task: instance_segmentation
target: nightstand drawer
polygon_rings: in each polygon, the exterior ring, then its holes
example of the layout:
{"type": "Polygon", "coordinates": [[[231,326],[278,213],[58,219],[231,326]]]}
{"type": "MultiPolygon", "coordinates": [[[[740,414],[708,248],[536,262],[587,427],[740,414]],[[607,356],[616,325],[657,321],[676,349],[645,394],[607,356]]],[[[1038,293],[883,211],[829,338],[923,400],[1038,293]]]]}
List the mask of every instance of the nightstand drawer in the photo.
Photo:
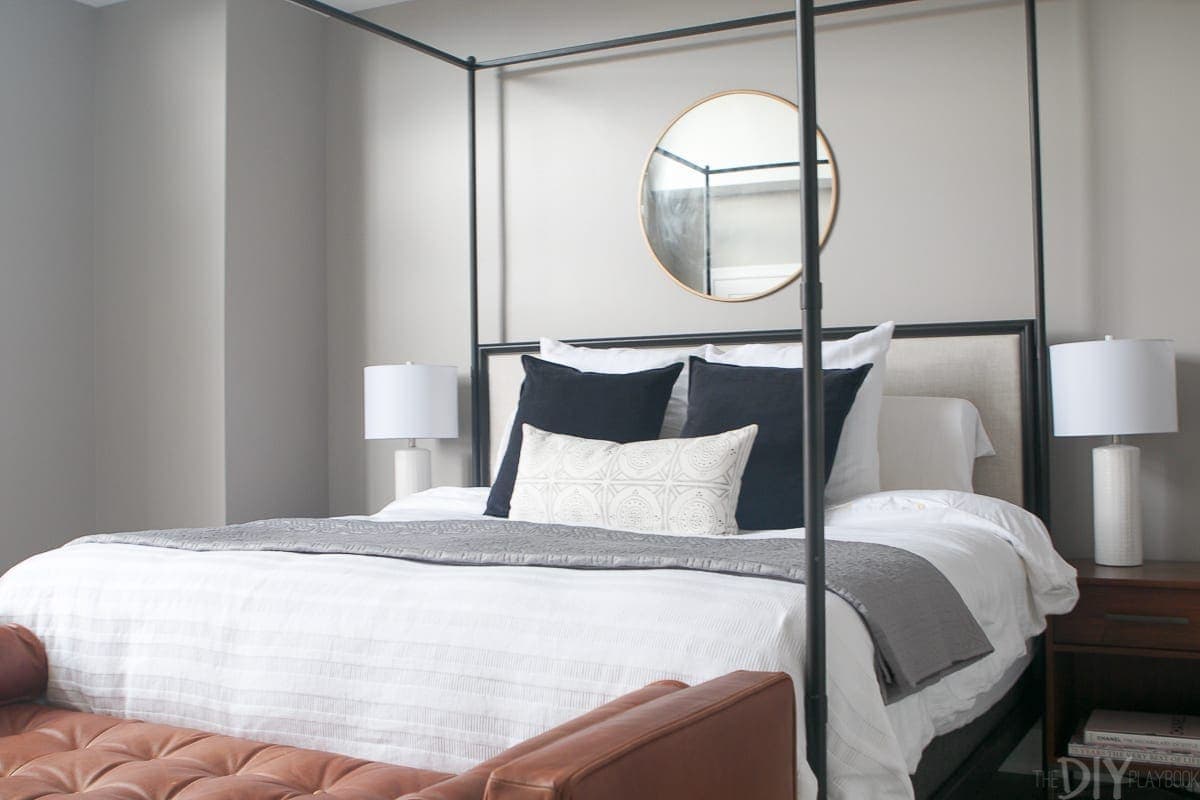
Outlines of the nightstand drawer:
{"type": "Polygon", "coordinates": [[[1071,613],[1054,621],[1054,637],[1057,642],[1076,644],[1175,650],[1200,651],[1200,590],[1110,586],[1088,586],[1081,594],[1079,604],[1071,613]]]}

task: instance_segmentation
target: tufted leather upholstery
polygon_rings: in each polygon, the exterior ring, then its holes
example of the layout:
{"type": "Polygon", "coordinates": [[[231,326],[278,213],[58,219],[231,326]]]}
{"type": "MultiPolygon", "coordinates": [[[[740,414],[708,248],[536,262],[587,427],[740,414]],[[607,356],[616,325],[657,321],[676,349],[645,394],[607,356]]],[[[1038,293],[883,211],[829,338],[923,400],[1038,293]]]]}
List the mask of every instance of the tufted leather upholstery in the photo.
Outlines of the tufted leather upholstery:
{"type": "Polygon", "coordinates": [[[265,744],[174,727],[129,721],[35,705],[16,705],[0,708],[0,796],[5,800],[51,800],[67,796],[96,800],[295,800],[320,796],[321,800],[390,800],[446,779],[448,774],[386,765],[319,752],[265,744]]]}
{"type": "Polygon", "coordinates": [[[669,680],[650,685],[518,745],[458,776],[378,763],[331,754],[12,701],[40,694],[46,684],[46,655],[38,639],[22,628],[0,626],[0,800],[309,800],[602,800],[714,800],[741,797],[763,800],[794,800],[795,724],[791,681],[783,674],[737,672],[692,688],[669,680]]]}

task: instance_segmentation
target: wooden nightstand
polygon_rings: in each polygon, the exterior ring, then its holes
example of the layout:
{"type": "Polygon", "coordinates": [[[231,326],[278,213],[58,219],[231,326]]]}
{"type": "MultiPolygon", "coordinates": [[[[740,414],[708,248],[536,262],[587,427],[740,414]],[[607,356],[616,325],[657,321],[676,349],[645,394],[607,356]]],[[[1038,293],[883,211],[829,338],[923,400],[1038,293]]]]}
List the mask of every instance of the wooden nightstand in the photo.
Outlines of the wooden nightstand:
{"type": "MultiPolygon", "coordinates": [[[[1135,568],[1102,567],[1091,561],[1071,561],[1079,573],[1080,600],[1075,610],[1064,616],[1051,618],[1047,639],[1046,755],[1049,766],[1067,754],[1067,742],[1094,708],[1200,715],[1200,563],[1176,562],[1150,562],[1135,568]]],[[[1143,772],[1164,768],[1145,765],[1133,765],[1143,772]]]]}

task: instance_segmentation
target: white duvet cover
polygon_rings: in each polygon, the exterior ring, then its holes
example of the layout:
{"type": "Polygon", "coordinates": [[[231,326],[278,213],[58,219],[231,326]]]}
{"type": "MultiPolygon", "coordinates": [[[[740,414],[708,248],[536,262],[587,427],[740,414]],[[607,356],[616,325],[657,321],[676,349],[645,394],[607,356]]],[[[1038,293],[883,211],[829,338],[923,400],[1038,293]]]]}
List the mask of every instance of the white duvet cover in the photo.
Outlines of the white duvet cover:
{"type": "MultiPolygon", "coordinates": [[[[71,545],[31,558],[0,578],[0,621],[27,625],[47,643],[51,667],[49,701],[76,709],[179,725],[437,770],[460,771],[518,742],[649,682],[670,677],[695,684],[735,669],[786,670],[803,696],[805,586],[776,581],[684,571],[584,571],[523,567],[456,567],[350,555],[173,551],[135,545],[71,545]]],[[[878,493],[829,510],[827,537],[881,542],[907,549],[930,560],[956,587],[996,648],[994,654],[891,706],[884,707],[873,668],[872,643],[859,617],[842,599],[829,594],[828,621],[830,798],[912,798],[909,776],[931,738],[967,723],[1014,678],[1029,639],[1044,629],[1045,614],[1065,612],[1077,598],[1073,571],[1054,551],[1040,521],[1020,508],[989,498],[952,491],[878,493]]],[[[487,490],[436,489],[387,508],[376,519],[466,518],[481,513],[487,490]]],[[[814,780],[805,766],[800,775],[801,797],[813,796],[814,780]]],[[[798,731],[800,764],[804,764],[804,729],[798,731]]],[[[750,536],[804,536],[801,530],[750,536]]]]}

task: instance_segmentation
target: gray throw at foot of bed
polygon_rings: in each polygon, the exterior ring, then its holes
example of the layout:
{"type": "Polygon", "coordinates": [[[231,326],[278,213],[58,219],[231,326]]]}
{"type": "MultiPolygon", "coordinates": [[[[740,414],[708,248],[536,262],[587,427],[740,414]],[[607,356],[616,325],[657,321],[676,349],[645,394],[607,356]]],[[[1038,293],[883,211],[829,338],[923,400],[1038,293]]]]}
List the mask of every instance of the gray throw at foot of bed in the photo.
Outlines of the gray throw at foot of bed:
{"type": "MultiPolygon", "coordinates": [[[[494,519],[398,522],[331,519],[276,519],[222,527],[105,534],[80,538],[72,544],[116,543],[198,551],[275,551],[316,554],[351,554],[450,565],[491,566],[530,566],[571,569],[628,570],[677,569],[805,583],[806,544],[798,538],[680,537],[494,519]]],[[[885,702],[892,703],[993,652],[990,642],[951,583],[926,560],[906,550],[873,543],[829,540],[826,544],[826,588],[849,602],[862,617],[875,644],[875,665],[885,702]]]]}

